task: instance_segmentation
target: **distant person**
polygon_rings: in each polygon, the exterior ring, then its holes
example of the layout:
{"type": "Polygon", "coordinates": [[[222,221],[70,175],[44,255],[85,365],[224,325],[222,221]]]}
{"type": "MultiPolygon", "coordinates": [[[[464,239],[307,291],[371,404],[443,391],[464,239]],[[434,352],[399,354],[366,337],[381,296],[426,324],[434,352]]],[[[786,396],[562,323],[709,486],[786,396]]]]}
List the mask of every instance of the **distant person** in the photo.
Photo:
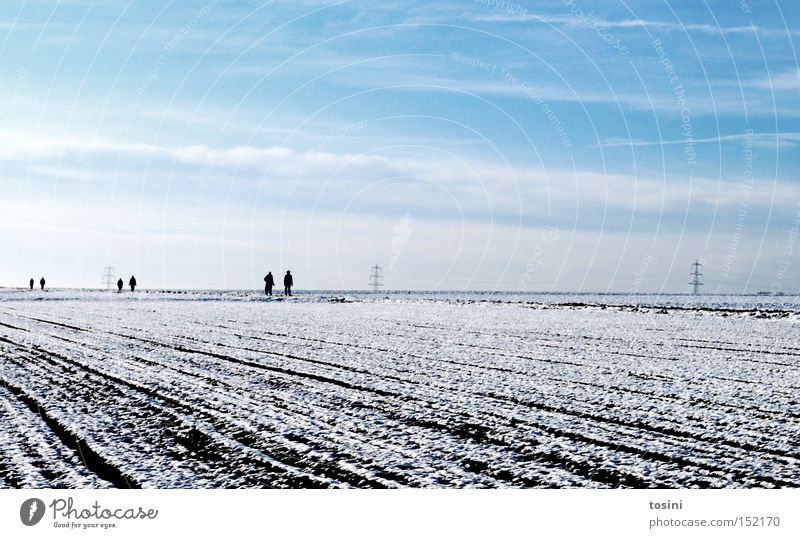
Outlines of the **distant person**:
{"type": "Polygon", "coordinates": [[[131,292],[134,292],[137,285],[137,282],[135,276],[132,276],[130,279],[129,283],[131,290],[131,292]]]}
{"type": "Polygon", "coordinates": [[[287,271],[285,276],[284,279],[284,285],[285,289],[284,291],[284,295],[289,296],[291,296],[291,289],[293,285],[293,278],[290,271],[287,271]]]}
{"type": "Polygon", "coordinates": [[[46,281],[44,277],[43,277],[42,277],[39,282],[41,287],[41,289],[43,292],[45,287],[46,281]]]}
{"type": "Polygon", "coordinates": [[[118,293],[121,293],[123,288],[124,284],[123,280],[120,278],[117,283],[118,291],[118,293]]]}
{"type": "Polygon", "coordinates": [[[275,285],[274,277],[273,276],[271,272],[269,272],[264,278],[265,284],[266,282],[265,289],[265,294],[271,296],[272,296],[272,290],[275,285]]]}
{"type": "Polygon", "coordinates": [[[30,288],[30,290],[33,290],[34,288],[34,280],[32,277],[29,282],[30,288]]]}

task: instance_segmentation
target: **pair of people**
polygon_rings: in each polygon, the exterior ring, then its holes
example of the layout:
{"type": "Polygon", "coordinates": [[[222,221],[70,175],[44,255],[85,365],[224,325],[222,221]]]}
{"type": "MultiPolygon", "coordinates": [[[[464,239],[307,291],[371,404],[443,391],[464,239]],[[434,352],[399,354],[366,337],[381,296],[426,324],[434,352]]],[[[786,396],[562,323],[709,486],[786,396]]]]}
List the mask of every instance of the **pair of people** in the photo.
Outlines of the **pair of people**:
{"type": "MultiPolygon", "coordinates": [[[[129,281],[129,285],[131,289],[131,292],[134,292],[136,287],[137,283],[135,276],[132,276],[129,281]]],[[[122,290],[124,284],[122,279],[120,278],[117,283],[118,291],[120,294],[122,290]]]]}
{"type": "MultiPolygon", "coordinates": [[[[44,290],[46,283],[46,281],[43,276],[39,281],[41,288],[42,292],[44,290]]],[[[32,277],[29,282],[30,289],[33,290],[34,288],[34,280],[32,277]]]]}
{"type": "MultiPolygon", "coordinates": [[[[284,277],[284,295],[291,296],[291,289],[293,285],[293,278],[290,271],[287,271],[284,277]]],[[[266,284],[265,289],[265,294],[271,296],[272,294],[272,290],[275,285],[274,277],[270,271],[264,278],[266,284]]]]}

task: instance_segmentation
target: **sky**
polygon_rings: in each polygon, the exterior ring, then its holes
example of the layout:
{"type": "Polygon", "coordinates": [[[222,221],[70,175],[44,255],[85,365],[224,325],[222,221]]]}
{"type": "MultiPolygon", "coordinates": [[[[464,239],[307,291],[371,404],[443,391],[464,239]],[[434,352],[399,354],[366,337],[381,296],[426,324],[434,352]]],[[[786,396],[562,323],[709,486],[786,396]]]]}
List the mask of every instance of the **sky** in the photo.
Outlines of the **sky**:
{"type": "Polygon", "coordinates": [[[53,287],[100,287],[106,265],[126,279],[134,273],[142,288],[261,288],[267,270],[279,275],[291,269],[298,289],[366,289],[371,265],[383,267],[385,289],[644,292],[686,292],[692,261],[702,261],[705,293],[800,292],[800,62],[800,13],[790,1],[561,0],[542,2],[492,0],[419,2],[187,0],[175,1],[3,0],[0,13],[0,286],[18,287],[43,275],[53,287]]]}

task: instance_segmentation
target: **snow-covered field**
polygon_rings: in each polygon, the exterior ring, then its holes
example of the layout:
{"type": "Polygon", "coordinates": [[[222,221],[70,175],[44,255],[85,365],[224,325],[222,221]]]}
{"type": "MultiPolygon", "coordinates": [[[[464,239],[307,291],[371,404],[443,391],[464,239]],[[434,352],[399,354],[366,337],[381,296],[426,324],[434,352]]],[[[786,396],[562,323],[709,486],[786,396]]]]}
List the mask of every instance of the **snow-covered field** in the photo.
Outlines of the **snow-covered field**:
{"type": "Polygon", "coordinates": [[[695,487],[800,487],[800,311],[798,297],[720,297],[700,300],[683,296],[552,296],[417,294],[308,294],[285,300],[244,292],[157,292],[116,294],[72,291],[30,292],[0,290],[0,487],[695,487]]]}

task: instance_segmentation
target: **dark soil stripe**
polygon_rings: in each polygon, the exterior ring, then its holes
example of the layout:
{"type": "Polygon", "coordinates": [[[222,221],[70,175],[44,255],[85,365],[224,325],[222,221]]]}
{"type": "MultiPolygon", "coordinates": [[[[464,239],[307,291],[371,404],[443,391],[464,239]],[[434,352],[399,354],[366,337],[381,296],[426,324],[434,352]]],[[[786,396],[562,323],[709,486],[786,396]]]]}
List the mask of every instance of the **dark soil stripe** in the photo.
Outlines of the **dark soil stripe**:
{"type": "Polygon", "coordinates": [[[12,393],[34,413],[41,417],[43,421],[53,432],[64,445],[77,452],[81,460],[89,471],[101,478],[111,483],[118,488],[127,489],[141,489],[140,484],[134,479],[128,476],[105,459],[87,444],[85,440],[71,432],[68,428],[57,419],[51,415],[29,394],[22,388],[10,382],[4,378],[0,378],[3,387],[12,393]]]}

